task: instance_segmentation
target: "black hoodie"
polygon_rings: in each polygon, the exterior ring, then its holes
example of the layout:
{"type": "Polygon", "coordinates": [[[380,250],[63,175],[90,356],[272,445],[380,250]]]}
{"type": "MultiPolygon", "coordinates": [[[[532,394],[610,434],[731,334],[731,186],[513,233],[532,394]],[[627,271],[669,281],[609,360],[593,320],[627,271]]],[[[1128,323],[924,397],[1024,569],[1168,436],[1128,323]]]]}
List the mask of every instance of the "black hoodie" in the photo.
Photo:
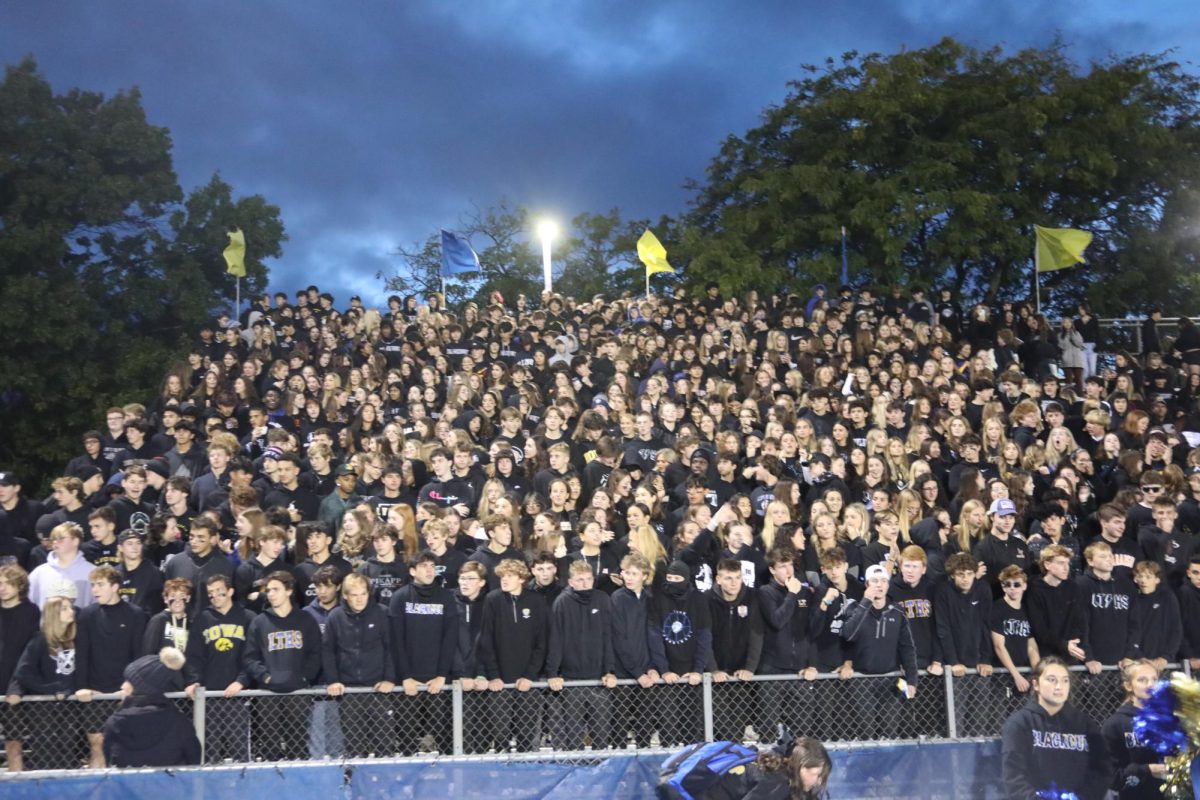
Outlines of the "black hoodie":
{"type": "Polygon", "coordinates": [[[205,689],[221,691],[236,681],[244,687],[251,683],[243,657],[254,614],[235,603],[225,615],[210,606],[196,616],[189,634],[184,671],[187,684],[200,683],[205,689]]]}
{"type": "Polygon", "coordinates": [[[432,584],[423,586],[413,582],[402,587],[392,595],[389,611],[391,622],[391,637],[397,682],[410,679],[426,683],[436,677],[449,678],[453,670],[458,638],[458,605],[449,589],[432,584]]]}
{"type": "Polygon", "coordinates": [[[124,680],[123,671],[127,665],[142,655],[143,639],[147,621],[144,612],[134,605],[119,601],[110,605],[93,604],[79,611],[77,619],[76,650],[76,687],[106,692],[118,692],[124,680]]]}
{"type": "Polygon", "coordinates": [[[1169,661],[1174,661],[1180,649],[1182,630],[1179,606],[1176,596],[1161,584],[1152,594],[1136,594],[1133,599],[1130,620],[1129,650],[1126,655],[1130,658],[1163,658],[1169,661]]]}
{"type": "Polygon", "coordinates": [[[693,588],[690,581],[679,583],[666,583],[663,592],[651,598],[648,627],[651,632],[649,643],[653,666],[662,674],[670,672],[680,675],[692,672],[701,673],[706,671],[712,657],[712,631],[709,605],[703,594],[693,588]],[[676,594],[671,593],[673,587],[682,587],[674,590],[676,594]]]}
{"type": "Polygon", "coordinates": [[[1060,792],[1072,792],[1082,800],[1103,797],[1111,777],[1104,740],[1096,723],[1089,716],[1067,704],[1057,714],[1051,715],[1034,699],[1011,715],[1002,728],[1002,759],[1005,796],[1008,800],[1034,800],[1054,783],[1060,792]]]}
{"type": "MultiPolygon", "coordinates": [[[[737,597],[730,602],[721,595],[719,587],[715,587],[707,593],[712,619],[714,661],[716,670],[727,672],[746,670],[753,673],[758,670],[763,648],[764,634],[763,616],[759,604],[759,595],[749,587],[743,586],[737,597]]],[[[803,617],[807,615],[797,614],[793,616],[803,617]]],[[[801,637],[808,632],[802,631],[801,637]]]]}
{"type": "Polygon", "coordinates": [[[1137,593],[1137,587],[1127,579],[1119,578],[1101,579],[1089,568],[1076,579],[1083,604],[1084,635],[1081,644],[1087,656],[1087,660],[1094,660],[1109,666],[1115,665],[1127,654],[1132,600],[1137,593]]]}
{"type": "Polygon", "coordinates": [[[1163,757],[1148,745],[1140,741],[1133,730],[1134,719],[1139,709],[1131,703],[1126,703],[1102,724],[1102,733],[1114,775],[1111,787],[1122,800],[1160,800],[1164,796],[1161,790],[1163,782],[1151,774],[1149,764],[1163,763],[1163,757]]]}
{"type": "Polygon", "coordinates": [[[935,626],[933,594],[935,583],[934,577],[927,573],[921,577],[916,586],[911,586],[904,581],[902,576],[898,574],[891,579],[888,594],[888,602],[897,605],[908,619],[917,651],[918,668],[925,669],[930,663],[942,661],[941,648],[935,626]]]}
{"type": "Polygon", "coordinates": [[[245,652],[246,673],[262,688],[275,693],[285,693],[311,686],[319,674],[321,667],[321,635],[319,625],[312,615],[293,605],[289,614],[283,618],[270,608],[254,619],[250,626],[245,652]]]}
{"type": "Polygon", "coordinates": [[[452,677],[472,679],[483,675],[478,663],[477,654],[478,641],[482,623],[483,603],[486,597],[481,591],[473,601],[456,591],[455,596],[458,606],[459,632],[452,677]]]}
{"type": "Polygon", "coordinates": [[[541,595],[523,590],[517,597],[497,589],[488,593],[483,604],[482,624],[476,653],[479,666],[488,680],[500,679],[507,684],[522,678],[537,680],[545,663],[547,644],[548,611],[541,595]]]}
{"type": "Polygon", "coordinates": [[[1200,590],[1193,586],[1190,581],[1186,581],[1178,593],[1178,598],[1183,626],[1181,657],[1189,659],[1200,658],[1200,590]]]}
{"type": "Polygon", "coordinates": [[[1045,575],[1031,580],[1024,599],[1033,637],[1036,641],[1041,656],[1054,655],[1066,659],[1070,664],[1074,657],[1068,653],[1069,640],[1078,639],[1082,644],[1085,628],[1083,601],[1080,587],[1069,579],[1052,588],[1045,580],[1045,575]]]}
{"type": "Polygon", "coordinates": [[[967,592],[962,592],[952,580],[943,580],[935,590],[936,626],[942,656],[947,665],[959,664],[969,666],[992,664],[993,650],[988,622],[992,607],[991,591],[983,581],[976,580],[967,592]]]}
{"type": "Polygon", "coordinates": [[[560,677],[570,680],[595,680],[615,672],[615,658],[613,649],[611,619],[611,600],[607,594],[597,589],[579,591],[567,586],[555,602],[550,615],[549,641],[546,662],[547,677],[560,677]]]}

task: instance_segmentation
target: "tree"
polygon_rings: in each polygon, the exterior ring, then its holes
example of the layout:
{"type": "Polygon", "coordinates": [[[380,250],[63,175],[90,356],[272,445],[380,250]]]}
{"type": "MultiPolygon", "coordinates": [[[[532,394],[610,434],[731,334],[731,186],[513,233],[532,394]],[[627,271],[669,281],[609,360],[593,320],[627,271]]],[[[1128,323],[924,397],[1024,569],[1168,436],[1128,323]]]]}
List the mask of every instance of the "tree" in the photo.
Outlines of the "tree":
{"type": "Polygon", "coordinates": [[[840,228],[847,226],[851,272],[862,280],[947,285],[968,296],[989,299],[1032,296],[1033,225],[1085,228],[1096,234],[1087,266],[1043,275],[1043,297],[1062,305],[1087,297],[1100,312],[1120,312],[1154,303],[1177,309],[1194,308],[1200,292],[1196,276],[1200,83],[1162,55],[1138,55],[1092,64],[1085,72],[1069,61],[1061,45],[1004,55],[998,48],[978,52],[947,38],[931,48],[889,56],[848,54],[821,67],[809,66],[782,105],[765,110],[762,123],[742,136],[729,136],[708,169],[680,234],[692,284],[715,278],[729,291],[836,280],[840,269],[840,228]]]}
{"type": "MultiPolygon", "coordinates": [[[[572,234],[562,248],[565,254],[559,263],[564,263],[563,273],[555,280],[555,290],[562,294],[584,300],[601,293],[610,298],[626,293],[639,294],[644,292],[645,267],[637,258],[637,240],[649,226],[647,221],[634,220],[622,222],[619,210],[614,208],[604,214],[582,213],[573,218],[571,225],[572,234]]],[[[666,277],[658,277],[655,283],[666,281],[666,277]]]]}
{"type": "Polygon", "coordinates": [[[167,366],[185,352],[189,337],[233,291],[221,258],[226,230],[241,226],[248,240],[246,291],[260,290],[266,284],[265,258],[278,256],[285,236],[278,209],[257,197],[233,199],[231,188],[217,177],[185,199],[172,167],[168,130],[148,124],[136,89],[109,97],[76,89],[57,97],[30,58],[6,70],[0,93],[0,337],[5,343],[0,358],[0,462],[17,469],[31,494],[79,450],[78,435],[97,425],[108,405],[147,401],[156,394],[167,366]]]}

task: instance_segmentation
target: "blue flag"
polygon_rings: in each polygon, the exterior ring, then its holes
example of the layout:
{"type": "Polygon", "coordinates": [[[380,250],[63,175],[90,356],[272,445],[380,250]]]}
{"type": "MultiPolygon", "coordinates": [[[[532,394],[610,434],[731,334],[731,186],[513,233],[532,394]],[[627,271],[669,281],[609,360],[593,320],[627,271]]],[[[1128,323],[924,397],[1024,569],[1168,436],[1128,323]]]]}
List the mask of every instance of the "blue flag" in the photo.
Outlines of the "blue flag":
{"type": "Polygon", "coordinates": [[[443,229],[441,233],[442,255],[442,277],[481,271],[481,266],[477,255],[465,239],[443,229]]]}
{"type": "Polygon", "coordinates": [[[849,273],[846,244],[845,226],[841,228],[842,239],[841,246],[841,281],[842,285],[849,285],[849,273]]]}

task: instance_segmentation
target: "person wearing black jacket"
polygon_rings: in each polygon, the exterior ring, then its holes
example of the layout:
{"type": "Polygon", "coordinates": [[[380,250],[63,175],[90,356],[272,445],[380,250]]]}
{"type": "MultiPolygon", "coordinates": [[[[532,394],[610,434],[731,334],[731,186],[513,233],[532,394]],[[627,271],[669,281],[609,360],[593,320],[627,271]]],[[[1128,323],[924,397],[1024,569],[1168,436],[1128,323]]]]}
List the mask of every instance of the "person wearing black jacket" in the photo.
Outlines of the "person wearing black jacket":
{"type": "Polygon", "coordinates": [[[484,603],[477,653],[478,662],[493,694],[490,706],[493,739],[497,749],[506,749],[514,740],[519,751],[529,751],[542,743],[536,739],[538,697],[527,694],[546,664],[548,612],[541,595],[524,590],[530,573],[522,560],[504,559],[495,569],[501,587],[488,593],[484,603]],[[515,692],[505,690],[505,684],[514,684],[515,692]]]}
{"type": "Polygon", "coordinates": [[[956,688],[962,698],[956,706],[960,735],[986,735],[994,733],[997,721],[990,714],[998,705],[999,698],[991,682],[993,650],[988,622],[992,603],[991,594],[985,583],[976,580],[978,564],[970,554],[959,552],[946,560],[947,579],[939,584],[934,594],[934,602],[937,636],[946,667],[955,678],[963,678],[972,666],[979,677],[957,682],[956,688]]]}
{"type": "MultiPolygon", "coordinates": [[[[0,690],[6,690],[12,680],[19,661],[28,644],[38,635],[41,612],[28,598],[29,583],[27,573],[21,567],[11,564],[0,566],[0,690]]],[[[9,770],[14,772],[23,770],[23,736],[20,716],[12,705],[3,702],[0,706],[0,728],[5,738],[6,762],[9,770]]]]}
{"type": "Polygon", "coordinates": [[[1200,555],[1194,555],[1188,565],[1184,584],[1178,592],[1178,598],[1183,626],[1183,631],[1180,657],[1187,660],[1193,672],[1200,671],[1200,555]]]}
{"type": "Polygon", "coordinates": [[[1176,527],[1178,514],[1172,498],[1159,496],[1152,505],[1153,524],[1144,524],[1137,530],[1137,541],[1141,551],[1140,559],[1158,563],[1162,569],[1162,575],[1172,589],[1178,589],[1182,584],[1190,553],[1189,535],[1176,527]]]}
{"type": "Polygon", "coordinates": [[[316,598],[316,590],[313,584],[313,576],[322,567],[329,566],[337,572],[339,586],[345,577],[353,571],[352,566],[343,556],[330,552],[334,540],[329,531],[329,526],[321,522],[305,522],[296,526],[296,546],[295,557],[298,562],[292,570],[297,580],[297,602],[302,605],[306,605],[316,598]]]}
{"type": "Polygon", "coordinates": [[[482,563],[487,570],[487,592],[489,593],[499,588],[499,579],[495,572],[498,565],[506,559],[523,560],[523,555],[517,546],[516,537],[509,518],[498,514],[492,514],[481,520],[488,539],[487,543],[476,550],[467,560],[482,563]]]}
{"type": "Polygon", "coordinates": [[[184,672],[188,695],[194,697],[197,689],[223,693],[223,697],[210,696],[206,698],[209,722],[206,726],[205,753],[209,763],[219,763],[227,759],[244,763],[250,759],[249,744],[250,717],[249,701],[237,696],[251,681],[243,658],[251,625],[256,615],[236,603],[232,579],[225,575],[214,575],[207,580],[206,588],[210,604],[195,617],[189,637],[184,672]]]}
{"type": "Polygon", "coordinates": [[[631,552],[621,560],[623,586],[612,594],[612,636],[615,664],[615,673],[618,679],[635,679],[638,687],[623,687],[616,689],[628,700],[619,706],[627,712],[618,723],[620,730],[629,733],[638,746],[647,745],[653,731],[652,695],[643,691],[659,682],[661,676],[653,667],[648,637],[655,633],[648,628],[650,594],[646,587],[652,567],[647,559],[639,553],[631,552]]]}
{"type": "Polygon", "coordinates": [[[1030,568],[1030,559],[1026,542],[1015,530],[1017,511],[1015,504],[1006,497],[993,501],[988,513],[991,520],[990,532],[973,547],[972,555],[986,566],[986,577],[992,589],[994,600],[1003,596],[997,577],[1006,566],[1015,565],[1028,573],[1030,568]]]}
{"type": "MultiPolygon", "coordinates": [[[[121,689],[124,668],[141,655],[146,619],[140,608],[123,602],[120,597],[120,575],[113,567],[97,567],[90,572],[89,579],[95,603],[81,610],[78,616],[76,642],[76,699],[89,704],[96,693],[112,693],[121,689]]],[[[91,750],[89,765],[94,768],[104,768],[103,737],[101,730],[109,712],[106,703],[88,707],[82,718],[91,750]]]]}
{"type": "Polygon", "coordinates": [[[1102,798],[1111,779],[1106,748],[1100,729],[1089,716],[1068,703],[1071,679],[1065,663],[1059,657],[1045,657],[1033,670],[1034,697],[1009,717],[1002,729],[1002,766],[1006,800],[1031,800],[1055,789],[1065,797],[1068,792],[1079,798],[1102,798]]]}
{"type": "Polygon", "coordinates": [[[362,575],[346,575],[341,584],[342,603],[329,612],[322,637],[322,672],[330,697],[342,697],[339,716],[343,731],[347,757],[359,757],[390,754],[395,738],[388,715],[389,704],[387,696],[394,688],[390,625],[385,608],[370,601],[369,583],[362,575]],[[344,695],[347,687],[372,687],[376,693],[344,695]]]}
{"type": "Polygon", "coordinates": [[[189,637],[191,621],[187,615],[187,609],[191,594],[192,586],[189,581],[182,579],[173,579],[163,588],[163,596],[166,608],[147,620],[141,651],[146,654],[158,653],[163,647],[172,646],[186,653],[189,637]]]}
{"type": "MultiPolygon", "coordinates": [[[[780,722],[792,730],[807,730],[811,727],[814,698],[811,682],[816,678],[815,654],[810,641],[810,619],[817,601],[813,588],[795,576],[795,552],[787,547],[776,547],[766,557],[772,580],[756,592],[762,616],[762,650],[758,670],[760,674],[802,676],[805,682],[791,681],[773,681],[763,684],[762,701],[765,718],[761,727],[767,731],[775,730],[780,722]]],[[[829,589],[831,603],[834,590],[829,589]]]]}
{"type": "Polygon", "coordinates": [[[660,732],[664,743],[679,743],[690,735],[681,724],[681,719],[691,719],[699,709],[700,697],[697,689],[712,658],[712,635],[710,610],[707,600],[693,585],[691,566],[677,559],[669,567],[662,593],[651,598],[648,626],[650,633],[649,641],[652,663],[666,684],[688,684],[674,691],[677,714],[660,720],[660,732]]]}
{"type": "Polygon", "coordinates": [[[183,766],[201,764],[201,747],[191,720],[177,709],[164,694],[182,689],[181,671],[185,655],[175,647],[163,647],[161,651],[137,659],[125,668],[122,689],[125,698],[120,707],[103,725],[104,755],[110,765],[117,768],[183,766]]]}
{"type": "Polygon", "coordinates": [[[890,578],[885,567],[875,564],[867,568],[863,599],[854,605],[841,630],[841,636],[849,645],[854,670],[867,675],[876,675],[901,670],[906,683],[899,694],[893,680],[859,681],[860,701],[856,707],[860,717],[860,735],[854,738],[895,738],[903,717],[896,705],[899,696],[910,699],[916,695],[918,677],[915,646],[907,618],[899,608],[887,603],[887,591],[890,578]]]}
{"type": "Polygon", "coordinates": [[[436,555],[425,549],[412,558],[409,569],[412,581],[393,593],[390,604],[391,638],[397,683],[402,685],[407,700],[400,705],[404,726],[401,735],[401,752],[414,752],[419,749],[449,752],[451,730],[438,696],[453,672],[458,639],[458,607],[451,590],[435,585],[436,555]]]}
{"type": "MultiPolygon", "coordinates": [[[[267,600],[264,589],[267,577],[272,574],[281,571],[292,573],[291,567],[287,564],[284,554],[287,536],[283,528],[273,525],[264,525],[248,544],[253,554],[236,567],[234,574],[234,585],[238,596],[247,609],[257,614],[262,614],[267,606],[267,600]]],[[[297,604],[297,597],[292,597],[293,604],[297,604]]]]}
{"type": "MultiPolygon", "coordinates": [[[[477,658],[477,649],[482,623],[486,570],[481,563],[471,562],[458,571],[455,598],[458,604],[459,633],[454,665],[451,677],[459,681],[463,691],[464,715],[472,719],[481,720],[486,718],[487,682],[477,658]]],[[[486,730],[486,726],[475,724],[464,726],[464,748],[467,753],[485,753],[491,738],[486,730]]]]}
{"type": "Polygon", "coordinates": [[[1085,611],[1080,586],[1069,580],[1071,552],[1059,545],[1049,545],[1041,551],[1038,563],[1044,575],[1031,581],[1025,599],[1031,631],[1042,656],[1054,655],[1064,659],[1085,660],[1087,655],[1081,644],[1085,631],[1085,611]]]}
{"type": "Polygon", "coordinates": [[[1138,660],[1126,664],[1122,670],[1122,682],[1126,692],[1125,702],[1102,724],[1102,733],[1114,775],[1110,788],[1120,800],[1156,800],[1162,797],[1163,778],[1166,772],[1163,757],[1139,737],[1134,728],[1134,721],[1158,682],[1159,672],[1150,661],[1138,660]]]}
{"type": "Polygon", "coordinates": [[[1174,661],[1179,651],[1182,638],[1182,626],[1178,601],[1175,595],[1162,585],[1161,570],[1157,562],[1145,561],[1138,563],[1134,571],[1134,580],[1140,592],[1133,598],[1131,613],[1128,658],[1143,658],[1151,660],[1160,671],[1170,662],[1174,661]]]}
{"type": "Polygon", "coordinates": [[[606,593],[594,588],[595,574],[586,562],[576,561],[571,564],[567,587],[555,602],[550,614],[546,668],[550,689],[561,693],[565,680],[600,680],[602,687],[577,687],[561,696],[553,742],[556,749],[579,750],[583,745],[585,731],[590,732],[593,747],[599,750],[608,746],[612,707],[611,690],[616,684],[611,622],[611,601],[606,593]]]}
{"type": "MultiPolygon", "coordinates": [[[[281,695],[310,687],[317,678],[321,667],[321,633],[315,618],[294,605],[295,578],[290,572],[281,571],[268,574],[264,587],[268,608],[251,623],[245,651],[246,672],[260,688],[281,695]]],[[[256,705],[260,722],[261,748],[257,754],[270,761],[306,758],[311,695],[293,695],[265,698],[256,705]]]]}
{"type": "MultiPolygon", "coordinates": [[[[749,681],[758,669],[763,647],[764,623],[758,593],[743,584],[743,562],[733,559],[725,559],[718,563],[715,585],[706,595],[709,601],[713,628],[713,662],[712,677],[714,683],[725,683],[731,677],[739,681],[749,681]]],[[[754,687],[748,684],[739,690],[722,689],[714,692],[713,699],[717,709],[714,713],[714,721],[719,720],[716,736],[722,739],[738,740],[744,731],[739,721],[749,722],[757,717],[754,687]]]]}

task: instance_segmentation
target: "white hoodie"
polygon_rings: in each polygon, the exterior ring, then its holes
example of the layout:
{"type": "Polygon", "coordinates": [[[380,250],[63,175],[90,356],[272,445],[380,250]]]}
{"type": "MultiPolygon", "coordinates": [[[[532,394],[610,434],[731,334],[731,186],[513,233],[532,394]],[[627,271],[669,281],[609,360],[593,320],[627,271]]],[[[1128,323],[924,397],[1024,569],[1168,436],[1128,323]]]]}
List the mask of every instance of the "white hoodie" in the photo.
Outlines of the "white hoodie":
{"type": "Polygon", "coordinates": [[[48,556],[47,562],[34,569],[29,577],[29,600],[44,610],[45,603],[65,580],[75,584],[77,591],[77,598],[74,603],[77,608],[82,608],[94,603],[90,588],[89,575],[94,566],[79,551],[73,561],[65,566],[59,563],[57,554],[52,552],[48,556]]]}

